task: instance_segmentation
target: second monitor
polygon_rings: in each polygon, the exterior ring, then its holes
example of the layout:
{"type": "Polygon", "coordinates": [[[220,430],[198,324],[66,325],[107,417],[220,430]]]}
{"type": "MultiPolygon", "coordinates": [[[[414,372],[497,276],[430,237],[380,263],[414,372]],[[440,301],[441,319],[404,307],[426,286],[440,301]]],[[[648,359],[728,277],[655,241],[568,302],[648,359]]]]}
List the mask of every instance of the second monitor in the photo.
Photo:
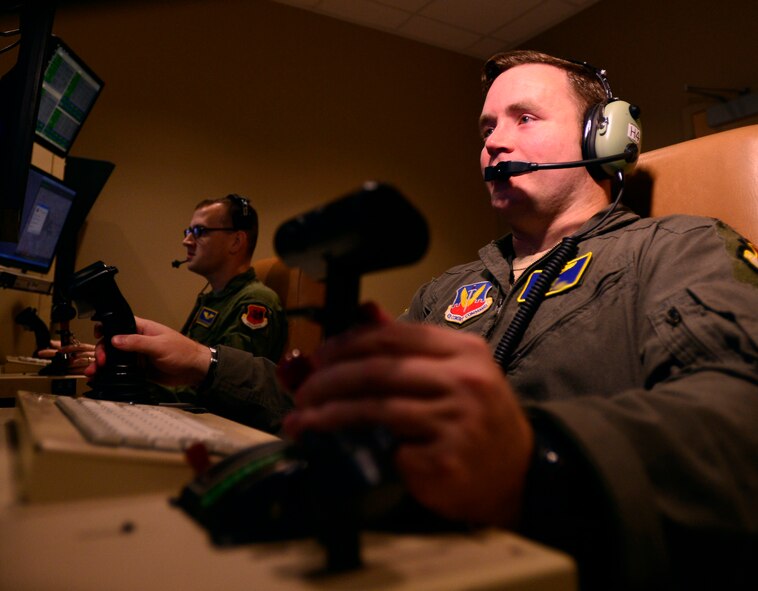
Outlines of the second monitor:
{"type": "Polygon", "coordinates": [[[0,264],[17,269],[47,273],[51,268],[62,232],[76,195],[75,191],[50,174],[32,166],[30,170],[24,199],[19,236],[17,242],[0,241],[0,264]]]}

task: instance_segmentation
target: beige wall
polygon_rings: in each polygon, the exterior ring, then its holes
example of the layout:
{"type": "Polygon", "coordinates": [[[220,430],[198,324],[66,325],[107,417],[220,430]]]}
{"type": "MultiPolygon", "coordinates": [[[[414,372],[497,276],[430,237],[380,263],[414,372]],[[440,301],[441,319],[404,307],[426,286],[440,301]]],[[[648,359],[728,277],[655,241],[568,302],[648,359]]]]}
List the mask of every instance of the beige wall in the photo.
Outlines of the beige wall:
{"type": "MultiPolygon", "coordinates": [[[[477,121],[479,110],[479,61],[271,3],[245,0],[87,4],[78,9],[60,8],[54,30],[76,50],[106,82],[105,89],[74,147],[74,155],[113,161],[117,166],[89,217],[78,258],[79,268],[99,258],[119,269],[116,280],[137,314],[180,327],[204,281],[184,268],[173,270],[169,262],[184,255],[180,236],[198,200],[237,192],[249,196],[259,211],[262,227],[256,257],[273,256],[273,235],[280,222],[359,187],[368,178],[392,182],[427,216],[433,229],[429,258],[414,267],[367,276],[362,287],[365,297],[380,300],[394,315],[401,312],[419,283],[451,264],[473,258],[479,245],[499,233],[490,215],[486,193],[479,180],[477,121]]],[[[397,241],[390,214],[385,222],[387,241],[397,241]]],[[[77,329],[81,339],[91,335],[88,323],[77,329]]]]}
{"type": "MultiPolygon", "coordinates": [[[[234,191],[250,196],[260,213],[262,228],[257,257],[271,256],[274,231],[283,220],[352,190],[369,178],[393,182],[426,214],[433,232],[429,255],[415,266],[366,276],[362,296],[380,301],[394,314],[400,313],[419,284],[453,264],[475,258],[478,247],[504,230],[491,215],[479,176],[476,122],[480,106],[478,78],[481,61],[261,0],[197,0],[193,1],[87,3],[59,8],[54,29],[106,80],[105,90],[73,149],[74,155],[113,161],[117,167],[89,217],[78,257],[79,268],[99,259],[119,268],[117,281],[136,312],[178,328],[204,282],[185,269],[172,270],[170,260],[182,257],[181,234],[197,201],[234,191]]],[[[688,138],[688,112],[698,100],[683,93],[684,83],[708,86],[758,86],[752,30],[757,5],[751,0],[734,0],[700,9],[701,2],[603,0],[564,24],[536,38],[530,47],[582,58],[607,68],[615,93],[643,106],[647,149],[688,138]]],[[[14,327],[0,338],[0,354],[29,353],[33,339],[14,327]]],[[[6,319],[24,294],[0,292],[0,311],[6,319]]],[[[80,338],[90,337],[89,321],[79,321],[74,328],[80,338]]],[[[387,240],[403,240],[393,234],[391,220],[387,224],[387,240]]]]}
{"type": "Polygon", "coordinates": [[[758,18],[758,3],[753,0],[724,0],[718,3],[697,0],[602,0],[579,14],[530,41],[528,47],[582,60],[607,69],[614,94],[642,106],[643,134],[643,150],[653,149],[692,138],[692,114],[714,105],[715,101],[685,92],[685,85],[718,88],[739,88],[748,86],[758,94],[758,46],[755,29],[758,18]]]}

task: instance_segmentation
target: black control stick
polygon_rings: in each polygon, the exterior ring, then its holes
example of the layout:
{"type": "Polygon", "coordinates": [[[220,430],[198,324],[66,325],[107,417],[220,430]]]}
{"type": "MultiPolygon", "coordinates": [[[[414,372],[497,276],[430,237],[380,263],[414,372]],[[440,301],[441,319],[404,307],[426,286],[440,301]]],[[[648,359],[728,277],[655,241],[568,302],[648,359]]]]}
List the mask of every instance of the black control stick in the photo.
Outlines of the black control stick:
{"type": "Polygon", "coordinates": [[[119,290],[114,277],[118,270],[99,261],[74,274],[70,288],[70,297],[76,302],[80,317],[89,317],[101,323],[106,356],[106,365],[99,368],[95,378],[87,384],[93,389],[87,395],[93,398],[126,402],[149,402],[144,371],[139,363],[137,353],[121,351],[113,347],[110,341],[115,334],[136,334],[136,323],[130,306],[119,290]]]}
{"type": "MultiPolygon", "coordinates": [[[[354,322],[359,303],[359,283],[362,274],[417,262],[425,253],[429,239],[428,227],[424,217],[394,188],[389,185],[369,182],[356,192],[285,222],[275,234],[275,250],[288,266],[299,267],[312,277],[325,283],[325,305],[320,318],[326,338],[350,327],[354,322]]],[[[319,505],[313,517],[314,533],[327,551],[328,570],[345,570],[361,566],[359,529],[367,522],[389,511],[401,496],[401,488],[391,464],[395,441],[384,429],[378,427],[349,433],[306,433],[294,453],[308,462],[308,490],[311,506],[319,505]]]]}
{"type": "Polygon", "coordinates": [[[353,323],[359,302],[360,275],[416,262],[425,254],[429,239],[428,227],[424,217],[403,195],[390,185],[367,181],[361,189],[323,206],[302,214],[282,224],[276,233],[274,241],[277,253],[289,267],[299,267],[315,280],[324,282],[326,287],[326,303],[320,319],[327,337],[339,333],[353,323]]]}
{"type": "Polygon", "coordinates": [[[32,355],[36,357],[39,351],[43,349],[48,349],[52,347],[51,342],[51,337],[49,329],[42,319],[38,316],[36,308],[31,307],[27,307],[15,316],[15,323],[20,325],[27,330],[34,332],[35,338],[35,349],[32,355]]]}

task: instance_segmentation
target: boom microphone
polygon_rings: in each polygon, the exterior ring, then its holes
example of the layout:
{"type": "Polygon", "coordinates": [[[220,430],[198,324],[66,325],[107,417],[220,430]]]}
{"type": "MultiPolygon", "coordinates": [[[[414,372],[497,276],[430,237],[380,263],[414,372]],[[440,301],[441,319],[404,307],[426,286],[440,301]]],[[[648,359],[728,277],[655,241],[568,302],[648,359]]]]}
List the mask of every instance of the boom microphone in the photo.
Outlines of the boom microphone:
{"type": "Polygon", "coordinates": [[[186,259],[182,260],[173,260],[170,265],[174,268],[178,268],[179,267],[183,264],[187,263],[189,259],[186,259]]]}
{"type": "Polygon", "coordinates": [[[637,144],[631,143],[626,146],[624,152],[604,157],[574,161],[569,162],[547,163],[535,163],[520,161],[503,161],[494,166],[485,167],[484,176],[484,181],[506,180],[513,176],[517,176],[533,172],[539,170],[573,168],[608,163],[621,160],[631,163],[637,160],[639,150],[637,144]]]}

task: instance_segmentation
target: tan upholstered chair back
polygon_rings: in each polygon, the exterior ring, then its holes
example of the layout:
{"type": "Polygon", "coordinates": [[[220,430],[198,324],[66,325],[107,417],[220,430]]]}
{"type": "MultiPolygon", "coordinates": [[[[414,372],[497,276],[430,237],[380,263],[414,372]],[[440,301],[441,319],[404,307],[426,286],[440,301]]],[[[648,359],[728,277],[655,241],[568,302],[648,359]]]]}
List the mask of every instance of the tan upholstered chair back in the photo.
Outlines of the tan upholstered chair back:
{"type": "MultiPolygon", "coordinates": [[[[299,309],[314,307],[318,308],[323,306],[325,294],[324,285],[311,279],[299,269],[287,267],[277,256],[254,261],[253,266],[259,279],[278,294],[284,308],[289,312],[299,309]]],[[[306,317],[289,314],[289,336],[286,351],[296,348],[305,354],[311,354],[322,340],[321,326],[306,317]]]]}
{"type": "Polygon", "coordinates": [[[636,168],[628,178],[625,201],[641,214],[656,216],[680,213],[719,218],[755,243],[758,239],[758,124],[718,133],[641,154],[636,168]]]}

